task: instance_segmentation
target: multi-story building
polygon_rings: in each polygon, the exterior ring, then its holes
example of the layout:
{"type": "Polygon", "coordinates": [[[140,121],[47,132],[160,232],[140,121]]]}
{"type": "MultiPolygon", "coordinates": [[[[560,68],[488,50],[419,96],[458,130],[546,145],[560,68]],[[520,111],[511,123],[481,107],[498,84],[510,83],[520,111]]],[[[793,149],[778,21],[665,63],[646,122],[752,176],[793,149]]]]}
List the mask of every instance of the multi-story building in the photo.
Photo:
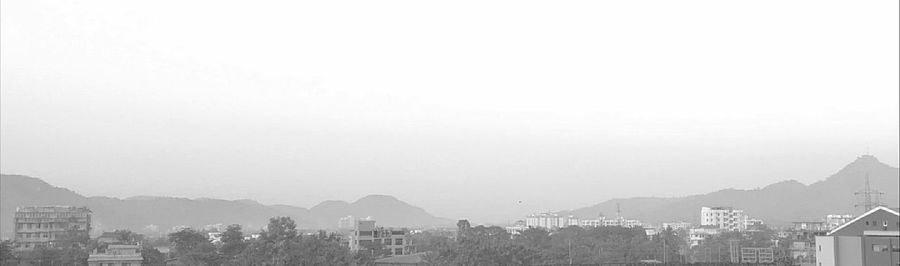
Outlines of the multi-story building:
{"type": "Polygon", "coordinates": [[[343,217],[339,219],[338,224],[338,229],[345,230],[350,230],[354,228],[356,222],[356,218],[354,216],[350,215],[350,216],[343,217]]]}
{"type": "Polygon", "coordinates": [[[686,222],[671,222],[667,223],[662,223],[661,228],[663,230],[670,228],[673,230],[686,230],[692,228],[693,224],[686,222]]]}
{"type": "Polygon", "coordinates": [[[883,207],[877,207],[832,230],[825,236],[817,236],[815,240],[817,265],[824,266],[863,266],[900,265],[900,215],[898,211],[883,207]]]}
{"type": "Polygon", "coordinates": [[[556,229],[569,226],[569,218],[575,218],[571,216],[567,217],[563,216],[553,213],[540,213],[538,214],[533,214],[526,217],[526,226],[531,227],[551,229],[556,229]]]}
{"type": "Polygon", "coordinates": [[[526,226],[525,221],[519,220],[514,224],[510,226],[506,226],[505,229],[509,234],[513,236],[521,234],[523,232],[529,228],[530,227],[526,226]]]}
{"type": "Polygon", "coordinates": [[[400,255],[409,254],[409,232],[404,228],[392,228],[376,227],[376,222],[373,220],[358,220],[354,229],[349,235],[348,244],[351,250],[355,252],[370,250],[377,248],[388,250],[390,255],[400,255]]]}
{"type": "Polygon", "coordinates": [[[690,246],[692,247],[700,245],[709,237],[720,233],[720,229],[716,227],[710,226],[701,226],[701,227],[689,229],[689,238],[690,246]]]}
{"type": "Polygon", "coordinates": [[[525,226],[527,227],[544,228],[550,230],[572,226],[589,227],[598,227],[617,226],[633,228],[640,228],[645,226],[640,220],[627,219],[623,217],[609,218],[601,217],[597,219],[582,219],[571,215],[565,216],[553,213],[540,213],[527,216],[525,220],[525,226]]]}
{"type": "Polygon", "coordinates": [[[637,220],[629,219],[625,219],[621,226],[629,228],[639,228],[643,227],[643,223],[641,221],[637,220]]]}
{"type": "Polygon", "coordinates": [[[603,226],[603,219],[582,219],[580,222],[580,226],[583,227],[598,227],[603,226]]]}
{"type": "Polygon", "coordinates": [[[143,258],[140,251],[141,247],[138,245],[108,245],[105,251],[101,253],[96,250],[88,256],[88,266],[104,266],[108,265],[113,266],[139,266],[143,263],[143,258]]]}
{"type": "Polygon", "coordinates": [[[758,230],[765,225],[764,221],[760,219],[748,218],[744,221],[744,228],[748,230],[758,230]]]}
{"type": "Polygon", "coordinates": [[[826,216],[825,221],[826,228],[829,230],[832,230],[852,220],[855,216],[847,214],[842,215],[832,214],[826,216]]]}
{"type": "Polygon", "coordinates": [[[602,218],[602,225],[607,227],[612,226],[618,226],[632,228],[636,228],[643,227],[643,223],[641,221],[632,219],[627,219],[623,217],[619,217],[613,218],[608,219],[602,218]]]}
{"type": "Polygon", "coordinates": [[[743,210],[735,209],[731,207],[702,207],[700,219],[701,221],[701,226],[714,226],[719,228],[719,229],[731,231],[742,231],[746,229],[746,224],[747,216],[745,215],[743,210]]]}
{"type": "Polygon", "coordinates": [[[55,241],[73,237],[82,236],[87,237],[91,228],[91,211],[85,207],[59,206],[29,206],[27,207],[17,207],[14,219],[14,238],[17,249],[29,249],[39,246],[45,246],[52,245],[55,241]]]}
{"type": "Polygon", "coordinates": [[[612,219],[602,219],[601,224],[602,222],[602,226],[606,227],[615,226],[622,226],[624,223],[624,219],[618,218],[614,218],[612,219]]]}

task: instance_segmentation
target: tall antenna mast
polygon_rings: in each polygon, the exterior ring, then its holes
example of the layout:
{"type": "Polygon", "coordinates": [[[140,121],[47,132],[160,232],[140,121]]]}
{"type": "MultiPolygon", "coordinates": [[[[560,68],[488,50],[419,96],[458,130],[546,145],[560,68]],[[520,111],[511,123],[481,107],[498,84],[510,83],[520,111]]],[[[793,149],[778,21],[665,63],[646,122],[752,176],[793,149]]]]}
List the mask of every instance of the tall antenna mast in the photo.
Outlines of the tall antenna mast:
{"type": "Polygon", "coordinates": [[[856,207],[862,207],[864,208],[863,212],[868,211],[875,207],[880,206],[880,196],[883,195],[883,192],[871,189],[869,175],[867,171],[865,181],[865,188],[862,190],[854,193],[854,195],[861,197],[861,201],[854,205],[856,207]]]}
{"type": "Polygon", "coordinates": [[[619,218],[623,217],[621,215],[621,210],[620,205],[621,204],[617,203],[617,217],[615,218],[619,218]]]}

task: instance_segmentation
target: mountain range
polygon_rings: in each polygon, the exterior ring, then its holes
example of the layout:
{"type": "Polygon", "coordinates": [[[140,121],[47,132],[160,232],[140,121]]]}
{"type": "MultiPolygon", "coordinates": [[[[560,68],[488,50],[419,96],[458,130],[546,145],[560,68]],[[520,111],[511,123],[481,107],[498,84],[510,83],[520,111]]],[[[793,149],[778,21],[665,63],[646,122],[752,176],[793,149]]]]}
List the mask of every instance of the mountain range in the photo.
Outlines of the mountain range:
{"type": "Polygon", "coordinates": [[[863,190],[868,176],[871,188],[881,192],[880,201],[885,205],[896,208],[900,203],[900,169],[882,163],[875,156],[863,155],[834,174],[824,180],[807,185],[794,180],[783,181],[758,189],[749,190],[727,189],[706,194],[672,198],[647,197],[639,198],[614,199],[590,206],[562,212],[581,217],[614,216],[618,209],[622,209],[621,215],[629,218],[651,223],[682,221],[699,223],[700,207],[728,206],[744,210],[747,215],[764,220],[768,225],[788,225],[794,221],[819,221],[829,214],[861,214],[864,208],[855,206],[862,199],[853,193],[863,190]]]}
{"type": "Polygon", "coordinates": [[[221,223],[226,224],[241,224],[249,232],[255,232],[267,224],[269,217],[284,216],[292,217],[297,223],[299,229],[322,229],[335,228],[339,219],[346,216],[364,217],[371,216],[381,226],[414,227],[451,226],[455,223],[451,220],[433,216],[421,208],[410,205],[391,196],[381,195],[369,195],[351,203],[343,201],[325,201],[309,209],[300,207],[285,205],[264,205],[252,200],[226,200],[202,198],[194,199],[166,197],[141,196],[122,199],[107,197],[85,197],[67,189],[53,186],[37,178],[19,175],[0,175],[0,236],[11,237],[13,229],[13,219],[16,207],[32,205],[61,205],[86,206],[92,210],[93,233],[122,229],[126,229],[150,235],[160,235],[177,226],[199,227],[221,223]]]}
{"type": "MultiPolygon", "coordinates": [[[[162,234],[176,226],[198,227],[218,223],[243,225],[249,231],[256,231],[267,223],[268,218],[278,216],[291,216],[301,229],[335,228],[339,218],[351,215],[358,217],[372,216],[379,225],[409,227],[453,226],[453,220],[433,216],[423,209],[385,195],[369,195],[351,203],[343,201],[325,201],[309,209],[286,205],[264,205],[252,200],[226,200],[202,198],[195,199],[143,196],[122,199],[106,197],[86,197],[64,188],[55,187],[37,178],[18,175],[0,175],[0,232],[3,237],[11,236],[13,215],[17,206],[38,205],[61,205],[88,206],[93,212],[94,232],[128,229],[145,234],[162,234]]],[[[859,214],[864,210],[855,206],[860,200],[854,193],[864,189],[867,175],[872,188],[882,191],[881,202],[890,207],[900,206],[900,169],[884,164],[873,156],[863,155],[828,178],[808,185],[792,180],[772,184],[763,188],[750,190],[726,189],[706,194],[672,198],[648,197],[609,200],[592,206],[561,212],[585,218],[596,217],[602,215],[613,216],[620,207],[622,216],[651,223],[683,221],[698,223],[700,207],[727,206],[743,209],[750,217],[762,219],[769,225],[786,225],[793,221],[818,221],[828,214],[859,214]]]]}

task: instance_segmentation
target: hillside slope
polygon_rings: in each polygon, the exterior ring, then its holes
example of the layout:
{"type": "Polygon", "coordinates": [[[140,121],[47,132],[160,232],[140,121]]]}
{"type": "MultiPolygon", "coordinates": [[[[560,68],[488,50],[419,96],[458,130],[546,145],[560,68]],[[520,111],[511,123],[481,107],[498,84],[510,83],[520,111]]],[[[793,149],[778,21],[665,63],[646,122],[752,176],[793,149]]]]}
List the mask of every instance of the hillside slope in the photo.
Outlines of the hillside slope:
{"type": "Polygon", "coordinates": [[[730,206],[743,209],[752,217],[763,219],[769,224],[786,225],[793,221],[808,220],[818,220],[828,214],[850,213],[859,214],[862,209],[853,207],[857,199],[853,193],[864,188],[866,175],[870,177],[871,187],[884,193],[881,201],[891,207],[897,207],[900,196],[900,169],[882,163],[873,156],[865,155],[858,158],[833,175],[822,181],[807,185],[791,180],[772,184],[761,189],[749,190],[726,189],[706,194],[674,198],[639,198],[615,199],[591,206],[577,209],[565,213],[586,217],[596,217],[601,213],[614,214],[618,205],[625,211],[622,215],[652,223],[675,221],[699,222],[699,211],[702,206],[730,206]]]}
{"type": "Polygon", "coordinates": [[[63,205],[86,206],[93,211],[92,222],[95,233],[120,229],[127,229],[155,236],[164,234],[175,226],[185,226],[198,227],[214,224],[242,224],[248,232],[257,231],[267,224],[269,217],[284,216],[292,217],[301,229],[324,229],[336,227],[338,218],[350,215],[359,217],[372,216],[377,219],[379,225],[392,226],[422,227],[452,225],[452,221],[430,215],[422,209],[408,204],[393,197],[376,195],[364,197],[351,204],[340,201],[328,201],[318,205],[312,210],[300,207],[285,205],[264,205],[251,200],[190,199],[184,198],[141,196],[124,199],[105,197],[85,197],[65,188],[54,187],[40,179],[21,175],[0,175],[0,235],[11,238],[13,226],[12,221],[17,206],[40,205],[63,205]]]}

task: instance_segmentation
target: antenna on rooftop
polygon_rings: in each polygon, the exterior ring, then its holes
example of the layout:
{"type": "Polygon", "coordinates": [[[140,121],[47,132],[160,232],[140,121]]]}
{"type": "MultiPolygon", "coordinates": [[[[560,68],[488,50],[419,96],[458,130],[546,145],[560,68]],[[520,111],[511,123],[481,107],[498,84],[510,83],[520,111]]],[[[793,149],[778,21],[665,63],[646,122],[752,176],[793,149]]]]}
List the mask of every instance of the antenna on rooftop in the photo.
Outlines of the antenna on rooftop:
{"type": "Polygon", "coordinates": [[[864,208],[863,212],[868,211],[875,207],[880,206],[880,196],[884,194],[884,193],[877,190],[872,190],[870,184],[870,179],[867,171],[865,181],[865,188],[862,190],[854,193],[854,195],[861,197],[860,201],[853,207],[862,207],[864,208]]]}

